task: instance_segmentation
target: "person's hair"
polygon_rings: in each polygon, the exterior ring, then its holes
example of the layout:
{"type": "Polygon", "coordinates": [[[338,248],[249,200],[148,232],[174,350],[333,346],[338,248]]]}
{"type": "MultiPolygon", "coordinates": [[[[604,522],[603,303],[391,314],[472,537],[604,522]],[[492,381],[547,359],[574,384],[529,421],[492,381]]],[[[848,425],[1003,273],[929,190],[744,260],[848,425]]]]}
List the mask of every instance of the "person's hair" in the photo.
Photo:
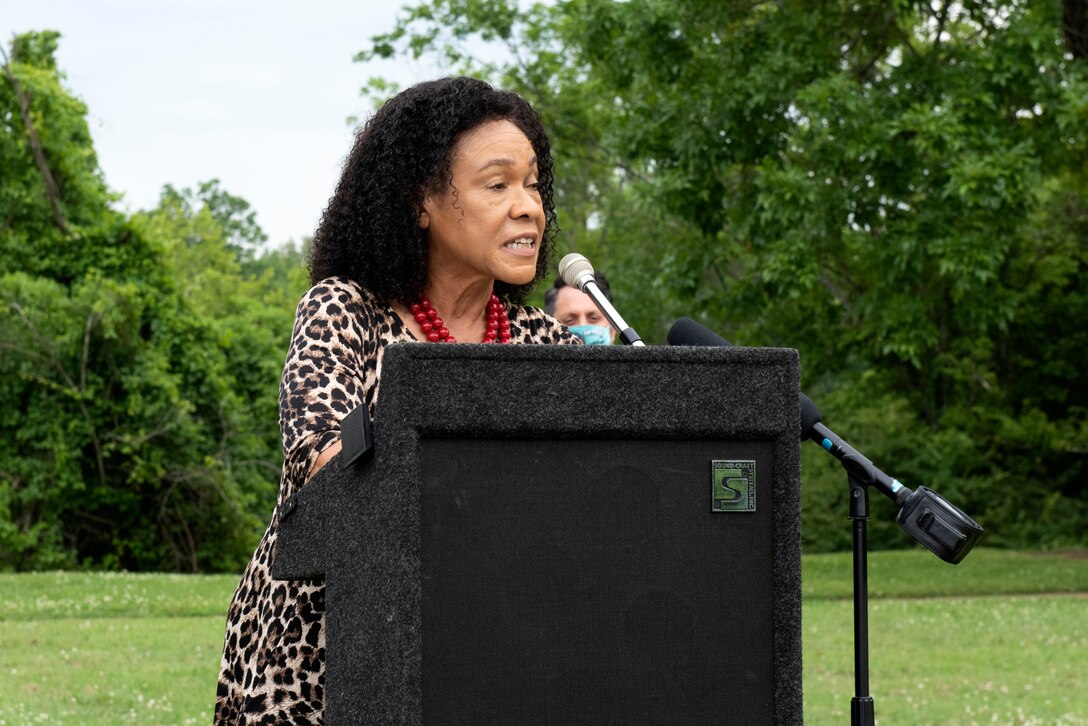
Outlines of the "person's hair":
{"type": "MultiPolygon", "coordinates": [[[[558,291],[564,287],[568,285],[561,277],[556,279],[552,287],[546,290],[544,294],[544,311],[550,315],[554,315],[558,291]]],[[[602,272],[594,271],[594,277],[597,284],[604,296],[609,302],[613,302],[613,298],[610,291],[609,283],[606,276],[602,272]]]]}
{"type": "Polygon", "coordinates": [[[408,305],[422,292],[427,278],[427,235],[418,222],[427,193],[440,193],[450,189],[454,147],[466,133],[489,121],[507,120],[519,128],[530,142],[537,158],[537,182],[547,224],[538,249],[536,276],[526,285],[513,285],[497,280],[493,291],[501,298],[520,305],[536,283],[545,278],[556,229],[553,195],[553,163],[549,141],[539,117],[526,100],[513,93],[495,89],[480,80],[464,77],[449,77],[412,86],[385,103],[357,135],[335,191],[316,230],[309,258],[311,284],[331,276],[349,277],[382,299],[394,299],[408,305]]]}

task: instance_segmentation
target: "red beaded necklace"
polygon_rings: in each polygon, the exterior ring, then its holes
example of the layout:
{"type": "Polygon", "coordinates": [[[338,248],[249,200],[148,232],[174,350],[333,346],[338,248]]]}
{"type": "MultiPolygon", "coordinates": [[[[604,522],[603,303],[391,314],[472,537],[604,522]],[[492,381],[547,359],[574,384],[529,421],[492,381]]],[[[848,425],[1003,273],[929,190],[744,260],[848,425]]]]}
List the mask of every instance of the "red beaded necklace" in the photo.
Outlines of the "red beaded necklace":
{"type": "MultiPolygon", "coordinates": [[[[444,322],[425,295],[421,291],[418,302],[409,306],[410,311],[429,341],[435,343],[442,342],[453,343],[457,341],[445,326],[444,322]]],[[[487,304],[487,326],[482,343],[494,343],[498,337],[500,343],[507,343],[510,338],[510,322],[501,301],[493,292],[487,304]]]]}

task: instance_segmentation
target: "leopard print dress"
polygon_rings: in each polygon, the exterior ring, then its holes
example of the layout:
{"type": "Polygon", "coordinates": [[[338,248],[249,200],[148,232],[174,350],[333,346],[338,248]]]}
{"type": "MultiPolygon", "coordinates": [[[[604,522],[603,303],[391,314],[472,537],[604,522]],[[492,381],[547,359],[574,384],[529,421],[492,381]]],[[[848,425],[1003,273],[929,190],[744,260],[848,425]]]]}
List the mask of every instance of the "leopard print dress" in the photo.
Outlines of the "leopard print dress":
{"type": "MultiPolygon", "coordinates": [[[[378,392],[384,346],[397,341],[416,341],[392,308],[349,279],[329,278],[312,287],[300,300],[281,382],[279,403],[284,459],[278,502],[283,503],[298,491],[320,452],[338,439],[340,419],[365,401],[372,415],[378,392]]],[[[274,581],[268,575],[277,536],[274,516],[243,574],[229,609],[214,717],[215,724],[312,724],[323,722],[324,640],[324,586],[320,580],[274,581]]],[[[568,329],[538,309],[507,305],[511,343],[581,343],[568,329]]]]}

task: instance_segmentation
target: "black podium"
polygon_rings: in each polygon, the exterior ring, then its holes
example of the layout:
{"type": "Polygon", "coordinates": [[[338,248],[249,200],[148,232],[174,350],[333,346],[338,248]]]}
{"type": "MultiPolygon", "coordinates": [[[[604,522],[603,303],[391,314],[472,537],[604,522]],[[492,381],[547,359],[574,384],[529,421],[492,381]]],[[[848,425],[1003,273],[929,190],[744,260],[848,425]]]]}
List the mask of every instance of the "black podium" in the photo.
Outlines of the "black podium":
{"type": "Polygon", "coordinates": [[[301,490],[294,509],[280,521],[273,576],[279,579],[322,577],[326,580],[326,721],[330,724],[802,724],[798,361],[795,351],[780,349],[396,344],[384,355],[372,453],[346,467],[338,457],[301,490]]]}

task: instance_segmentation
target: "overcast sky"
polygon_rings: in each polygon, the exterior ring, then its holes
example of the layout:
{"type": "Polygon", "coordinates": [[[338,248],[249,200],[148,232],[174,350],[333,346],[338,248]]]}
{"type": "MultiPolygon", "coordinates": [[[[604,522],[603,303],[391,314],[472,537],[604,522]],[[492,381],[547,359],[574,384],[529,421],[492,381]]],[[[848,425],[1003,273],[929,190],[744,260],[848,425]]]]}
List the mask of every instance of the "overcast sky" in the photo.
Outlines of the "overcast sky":
{"type": "Polygon", "coordinates": [[[358,91],[375,74],[406,85],[439,75],[435,67],[407,61],[366,65],[351,61],[372,35],[391,30],[402,0],[0,0],[0,38],[8,49],[13,33],[49,29],[62,32],[57,58],[71,92],[87,104],[89,125],[108,186],[125,197],[120,207],[128,212],[155,206],[163,184],[194,188],[199,182],[218,177],[224,190],[247,199],[273,245],[311,235],[335,184],[352,139],[348,116],[364,119],[373,111],[358,91]]]}

